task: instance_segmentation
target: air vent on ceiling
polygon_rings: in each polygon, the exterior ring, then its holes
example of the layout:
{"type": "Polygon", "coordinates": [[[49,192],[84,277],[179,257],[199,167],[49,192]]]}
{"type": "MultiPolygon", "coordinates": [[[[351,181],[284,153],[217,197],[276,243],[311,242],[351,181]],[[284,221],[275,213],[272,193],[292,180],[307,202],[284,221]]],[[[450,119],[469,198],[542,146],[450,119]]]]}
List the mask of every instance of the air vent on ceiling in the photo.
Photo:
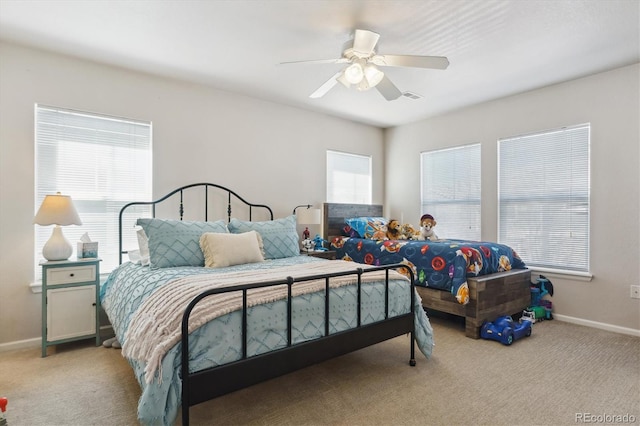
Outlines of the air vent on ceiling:
{"type": "Polygon", "coordinates": [[[403,96],[415,100],[423,98],[423,96],[417,94],[412,92],[405,92],[401,95],[403,96]]]}

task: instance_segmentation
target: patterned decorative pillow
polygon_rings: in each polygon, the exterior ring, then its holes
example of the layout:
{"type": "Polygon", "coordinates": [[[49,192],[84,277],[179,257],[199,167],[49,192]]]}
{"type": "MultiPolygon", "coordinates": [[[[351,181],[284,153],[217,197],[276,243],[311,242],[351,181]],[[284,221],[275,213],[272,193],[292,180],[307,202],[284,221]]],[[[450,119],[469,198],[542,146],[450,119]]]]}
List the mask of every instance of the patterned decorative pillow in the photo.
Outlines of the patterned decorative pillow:
{"type": "Polygon", "coordinates": [[[344,220],[350,229],[350,236],[353,236],[368,239],[378,239],[376,234],[386,233],[386,227],[388,220],[383,217],[357,217],[344,220]]]}
{"type": "Polygon", "coordinates": [[[204,266],[204,257],[199,244],[201,235],[207,232],[220,233],[227,233],[228,230],[224,221],[206,222],[187,221],[140,218],[136,224],[142,227],[148,238],[150,264],[151,268],[161,268],[181,266],[204,266]]]}
{"type": "Polygon", "coordinates": [[[300,254],[299,241],[296,228],[296,219],[294,214],[285,218],[269,221],[259,222],[243,221],[233,218],[228,225],[228,228],[231,233],[242,233],[252,231],[256,231],[261,235],[264,249],[265,259],[274,259],[297,256],[300,254]]]}

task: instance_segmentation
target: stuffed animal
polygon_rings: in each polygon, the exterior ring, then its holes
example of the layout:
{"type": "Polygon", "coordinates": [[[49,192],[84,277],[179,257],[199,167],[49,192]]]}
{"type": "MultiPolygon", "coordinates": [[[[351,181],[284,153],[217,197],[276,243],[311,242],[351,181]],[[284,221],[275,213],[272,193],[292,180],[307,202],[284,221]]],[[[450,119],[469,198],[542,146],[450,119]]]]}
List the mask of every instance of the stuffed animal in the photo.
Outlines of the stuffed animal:
{"type": "Polygon", "coordinates": [[[387,225],[386,238],[390,240],[396,240],[403,239],[402,226],[398,220],[392,218],[387,225]]]}
{"type": "Polygon", "coordinates": [[[420,240],[437,240],[438,238],[433,229],[437,223],[433,216],[429,214],[424,214],[420,219],[420,234],[418,238],[420,240]]]}
{"type": "Polygon", "coordinates": [[[402,225],[402,232],[405,240],[406,239],[411,240],[418,239],[420,235],[420,232],[416,230],[415,229],[411,224],[406,224],[402,225]]]}

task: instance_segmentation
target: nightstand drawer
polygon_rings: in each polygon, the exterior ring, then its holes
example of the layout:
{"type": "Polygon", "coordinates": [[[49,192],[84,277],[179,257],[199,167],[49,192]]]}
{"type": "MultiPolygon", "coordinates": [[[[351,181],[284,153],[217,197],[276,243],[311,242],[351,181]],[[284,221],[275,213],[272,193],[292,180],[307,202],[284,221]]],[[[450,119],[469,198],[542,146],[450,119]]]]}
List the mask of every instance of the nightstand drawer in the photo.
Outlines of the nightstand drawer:
{"type": "Polygon", "coordinates": [[[55,268],[47,268],[46,275],[48,286],[86,282],[91,282],[96,280],[96,265],[84,265],[82,266],[65,267],[55,268]]]}

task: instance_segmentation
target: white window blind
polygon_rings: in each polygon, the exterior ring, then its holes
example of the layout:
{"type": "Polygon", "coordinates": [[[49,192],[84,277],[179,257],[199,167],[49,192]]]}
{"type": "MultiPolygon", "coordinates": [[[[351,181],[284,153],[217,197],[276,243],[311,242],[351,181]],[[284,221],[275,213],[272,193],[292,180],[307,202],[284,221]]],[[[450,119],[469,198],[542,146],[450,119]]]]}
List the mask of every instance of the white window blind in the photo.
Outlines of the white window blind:
{"type": "Polygon", "coordinates": [[[332,151],[327,151],[327,201],[335,203],[346,203],[371,204],[372,200],[372,174],[371,157],[361,155],[332,151]]]}
{"type": "MultiPolygon", "coordinates": [[[[36,105],[35,158],[35,196],[34,215],[46,195],[58,192],[71,197],[83,224],[79,226],[65,226],[62,231],[74,248],[72,258],[76,258],[75,245],[83,233],[87,232],[92,240],[99,242],[99,255],[102,260],[101,272],[108,272],[118,265],[118,217],[120,208],[129,201],[152,200],[152,128],[151,123],[99,115],[40,105],[36,105]]],[[[36,278],[39,274],[38,262],[42,259],[42,248],[51,235],[52,227],[35,225],[35,250],[36,278]]],[[[124,247],[137,247],[136,241],[126,241],[124,247]]],[[[146,216],[148,212],[137,211],[131,215],[146,216]]],[[[134,232],[124,234],[134,234],[128,237],[135,240],[134,232]]]]}
{"type": "Polygon", "coordinates": [[[512,246],[529,266],[572,271],[589,272],[590,158],[590,125],[586,124],[538,133],[498,140],[499,160],[499,241],[512,246]]]}
{"type": "Polygon", "coordinates": [[[422,214],[431,214],[437,221],[435,232],[440,238],[455,239],[481,240],[481,144],[473,144],[459,147],[421,153],[421,204],[422,214]]]}

